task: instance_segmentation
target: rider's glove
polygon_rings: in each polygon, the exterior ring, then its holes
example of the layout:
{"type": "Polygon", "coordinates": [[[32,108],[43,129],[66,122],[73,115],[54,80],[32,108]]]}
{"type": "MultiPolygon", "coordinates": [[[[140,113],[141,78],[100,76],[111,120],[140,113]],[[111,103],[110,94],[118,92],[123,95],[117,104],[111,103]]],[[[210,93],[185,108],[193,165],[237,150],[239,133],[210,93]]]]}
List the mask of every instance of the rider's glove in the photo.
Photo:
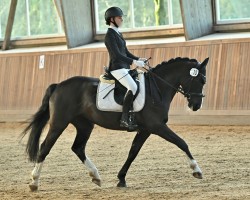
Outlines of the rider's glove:
{"type": "Polygon", "coordinates": [[[143,61],[145,63],[146,60],[147,62],[147,58],[139,58],[139,61],[143,61]]]}
{"type": "Polygon", "coordinates": [[[133,60],[133,62],[136,66],[140,67],[144,67],[145,65],[144,61],[138,60],[133,60]]]}

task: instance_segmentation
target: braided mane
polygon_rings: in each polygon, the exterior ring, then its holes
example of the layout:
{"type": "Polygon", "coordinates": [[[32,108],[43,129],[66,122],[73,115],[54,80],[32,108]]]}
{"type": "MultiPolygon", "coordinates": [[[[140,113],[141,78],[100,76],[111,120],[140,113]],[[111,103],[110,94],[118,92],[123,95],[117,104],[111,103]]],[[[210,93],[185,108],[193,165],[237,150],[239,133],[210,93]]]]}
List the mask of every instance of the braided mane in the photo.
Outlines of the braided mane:
{"type": "Polygon", "coordinates": [[[163,66],[166,65],[166,66],[173,63],[178,62],[197,62],[195,63],[199,62],[195,59],[191,59],[186,57],[183,58],[179,57],[175,57],[177,58],[173,58],[167,61],[163,61],[162,63],[157,65],[154,69],[158,69],[163,66]]]}

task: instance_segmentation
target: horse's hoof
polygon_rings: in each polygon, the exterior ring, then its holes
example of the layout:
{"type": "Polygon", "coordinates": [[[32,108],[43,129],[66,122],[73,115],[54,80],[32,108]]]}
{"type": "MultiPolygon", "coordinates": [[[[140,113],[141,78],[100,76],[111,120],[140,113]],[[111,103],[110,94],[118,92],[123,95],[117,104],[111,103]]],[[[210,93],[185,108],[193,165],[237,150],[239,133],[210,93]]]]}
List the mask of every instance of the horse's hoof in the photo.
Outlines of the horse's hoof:
{"type": "Polygon", "coordinates": [[[198,172],[193,172],[193,176],[196,178],[200,179],[204,178],[202,176],[202,173],[198,172]]]}
{"type": "Polygon", "coordinates": [[[127,187],[126,182],[121,182],[120,180],[117,185],[117,187],[123,187],[123,188],[127,187]]]}
{"type": "Polygon", "coordinates": [[[38,186],[33,184],[30,184],[29,187],[32,192],[33,192],[38,190],[38,186]]]}
{"type": "Polygon", "coordinates": [[[94,183],[100,187],[101,187],[101,180],[99,179],[93,178],[92,181],[94,183]]]}
{"type": "Polygon", "coordinates": [[[99,186],[100,188],[101,186],[101,180],[95,177],[95,175],[91,172],[89,172],[90,177],[92,177],[92,182],[99,186]]]}

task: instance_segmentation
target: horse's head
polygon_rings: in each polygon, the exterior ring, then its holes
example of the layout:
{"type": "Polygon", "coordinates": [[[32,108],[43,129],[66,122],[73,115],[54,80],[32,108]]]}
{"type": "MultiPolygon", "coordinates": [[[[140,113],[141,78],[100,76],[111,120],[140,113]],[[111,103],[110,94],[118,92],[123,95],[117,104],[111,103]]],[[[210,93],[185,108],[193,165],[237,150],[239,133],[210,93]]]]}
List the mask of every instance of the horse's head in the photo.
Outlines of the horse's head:
{"type": "Polygon", "coordinates": [[[206,81],[206,66],[208,62],[209,58],[207,58],[201,63],[193,63],[193,67],[192,65],[189,69],[189,77],[182,81],[181,86],[183,89],[188,101],[188,106],[191,110],[196,111],[200,109],[202,105],[202,99],[204,96],[202,92],[203,92],[203,86],[205,85],[206,81]]]}

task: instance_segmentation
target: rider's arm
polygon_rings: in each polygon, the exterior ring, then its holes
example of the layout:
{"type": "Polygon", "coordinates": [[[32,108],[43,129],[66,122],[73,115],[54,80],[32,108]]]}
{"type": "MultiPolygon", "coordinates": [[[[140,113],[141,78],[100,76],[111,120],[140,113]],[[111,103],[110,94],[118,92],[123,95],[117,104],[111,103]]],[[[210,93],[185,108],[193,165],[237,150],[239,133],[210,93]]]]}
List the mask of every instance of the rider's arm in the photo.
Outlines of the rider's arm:
{"type": "Polygon", "coordinates": [[[108,34],[110,35],[106,35],[105,42],[106,47],[111,51],[112,56],[113,56],[117,59],[122,61],[130,65],[132,65],[133,61],[133,58],[127,57],[121,54],[119,49],[117,43],[115,42],[116,40],[115,36],[112,34],[108,34]]]}
{"type": "Polygon", "coordinates": [[[139,60],[139,57],[134,56],[133,54],[128,51],[127,46],[126,49],[126,53],[128,57],[133,59],[134,60],[139,60]]]}

